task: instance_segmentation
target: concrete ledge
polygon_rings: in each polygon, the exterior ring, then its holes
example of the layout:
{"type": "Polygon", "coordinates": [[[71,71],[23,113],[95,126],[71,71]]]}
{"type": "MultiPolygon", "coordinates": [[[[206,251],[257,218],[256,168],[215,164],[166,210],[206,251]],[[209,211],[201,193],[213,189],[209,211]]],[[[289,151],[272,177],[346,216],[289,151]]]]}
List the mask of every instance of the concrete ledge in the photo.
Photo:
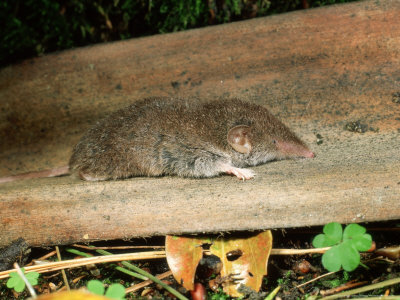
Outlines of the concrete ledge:
{"type": "Polygon", "coordinates": [[[66,165],[73,146],[88,127],[105,114],[145,96],[189,96],[206,97],[235,96],[267,106],[306,141],[317,154],[314,160],[281,161],[254,168],[258,175],[253,181],[241,182],[229,176],[200,180],[171,177],[157,178],[137,178],[121,181],[93,183],[79,181],[70,177],[30,180],[0,185],[0,247],[19,237],[23,237],[32,245],[66,244],[78,241],[112,239],[178,233],[210,232],[319,225],[332,221],[353,222],[400,219],[400,119],[400,105],[392,101],[400,90],[400,3],[396,1],[365,1],[305,11],[188,31],[72,50],[35,59],[0,70],[0,132],[2,139],[0,146],[0,176],[66,165]],[[359,120],[374,130],[361,134],[344,130],[346,123],[359,120]],[[316,134],[322,135],[323,143],[318,146],[316,134]]]}

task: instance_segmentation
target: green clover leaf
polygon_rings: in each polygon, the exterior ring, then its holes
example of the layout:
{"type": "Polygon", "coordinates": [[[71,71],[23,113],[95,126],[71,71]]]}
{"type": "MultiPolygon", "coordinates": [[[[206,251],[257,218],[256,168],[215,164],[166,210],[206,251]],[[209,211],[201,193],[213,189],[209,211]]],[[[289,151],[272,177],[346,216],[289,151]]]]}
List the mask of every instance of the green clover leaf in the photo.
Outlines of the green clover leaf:
{"type": "Polygon", "coordinates": [[[125,299],[125,288],[120,284],[119,283],[115,284],[111,284],[108,288],[106,292],[104,286],[102,282],[98,280],[91,280],[87,283],[87,287],[89,291],[97,295],[104,295],[104,291],[106,297],[113,299],[121,300],[125,299]]]}
{"type": "Polygon", "coordinates": [[[342,266],[345,271],[352,271],[356,269],[360,263],[360,255],[358,251],[354,246],[352,242],[348,241],[345,241],[339,245],[340,249],[340,259],[342,266]]]}
{"type": "Polygon", "coordinates": [[[353,246],[350,242],[343,242],[338,245],[334,246],[326,252],[324,254],[322,257],[322,263],[325,268],[331,272],[339,271],[342,266],[345,271],[351,271],[355,270],[358,266],[360,262],[360,254],[353,246]]]}
{"type": "Polygon", "coordinates": [[[322,263],[324,267],[325,268],[331,272],[335,272],[339,270],[340,270],[341,264],[341,262],[337,259],[335,258],[339,257],[340,253],[340,250],[338,246],[333,246],[333,247],[324,253],[322,257],[322,263]]]}
{"type": "Polygon", "coordinates": [[[104,295],[104,293],[105,289],[103,283],[98,280],[90,280],[87,284],[87,286],[88,290],[94,294],[99,295],[104,295]]]}
{"type": "Polygon", "coordinates": [[[372,243],[372,239],[371,235],[365,233],[366,229],[363,227],[357,224],[349,224],[345,229],[343,235],[343,239],[344,241],[348,240],[352,242],[352,243],[358,251],[366,251],[371,248],[372,243]]]}
{"type": "MultiPolygon", "coordinates": [[[[7,282],[7,287],[14,290],[19,293],[23,291],[25,288],[25,282],[17,272],[11,272],[9,275],[10,277],[7,282]]],[[[36,272],[31,272],[23,275],[28,279],[28,282],[32,285],[37,285],[38,283],[38,278],[40,274],[36,272]]],[[[22,268],[21,269],[21,270],[24,274],[25,270],[26,269],[22,268]]]]}
{"type": "Polygon", "coordinates": [[[116,300],[124,299],[125,293],[125,289],[123,285],[119,284],[113,284],[109,286],[105,294],[105,296],[110,298],[113,299],[118,299],[116,300]]]}
{"type": "Polygon", "coordinates": [[[38,284],[38,278],[40,274],[36,272],[31,272],[26,274],[25,275],[25,276],[30,284],[33,286],[38,284]]]}
{"type": "Polygon", "coordinates": [[[326,224],[323,229],[324,234],[320,234],[315,237],[312,243],[314,247],[327,247],[335,245],[339,243],[342,239],[342,228],[341,224],[335,222],[331,222],[333,223],[326,224]]]}
{"type": "Polygon", "coordinates": [[[360,256],[359,251],[365,251],[371,248],[372,243],[372,239],[371,235],[365,233],[367,229],[357,224],[349,224],[342,232],[342,226],[338,223],[330,223],[325,225],[323,229],[324,234],[320,234],[315,237],[313,241],[314,247],[322,247],[333,246],[329,250],[324,253],[322,257],[322,265],[328,270],[332,272],[339,271],[341,267],[346,271],[354,271],[360,264],[360,256]]]}
{"type": "Polygon", "coordinates": [[[7,282],[7,287],[11,289],[13,288],[16,292],[20,293],[21,292],[25,289],[25,283],[22,278],[21,278],[17,272],[12,272],[11,274],[10,272],[10,277],[7,282]]]}

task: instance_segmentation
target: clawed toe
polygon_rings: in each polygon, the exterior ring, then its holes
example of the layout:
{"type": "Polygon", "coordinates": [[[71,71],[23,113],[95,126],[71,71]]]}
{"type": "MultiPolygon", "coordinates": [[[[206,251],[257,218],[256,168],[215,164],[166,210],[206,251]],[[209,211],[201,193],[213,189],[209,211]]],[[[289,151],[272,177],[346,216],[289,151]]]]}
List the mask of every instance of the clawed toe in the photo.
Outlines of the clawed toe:
{"type": "Polygon", "coordinates": [[[226,172],[226,173],[234,175],[241,180],[245,181],[246,180],[252,179],[255,175],[254,171],[247,169],[235,168],[233,167],[226,172]]]}

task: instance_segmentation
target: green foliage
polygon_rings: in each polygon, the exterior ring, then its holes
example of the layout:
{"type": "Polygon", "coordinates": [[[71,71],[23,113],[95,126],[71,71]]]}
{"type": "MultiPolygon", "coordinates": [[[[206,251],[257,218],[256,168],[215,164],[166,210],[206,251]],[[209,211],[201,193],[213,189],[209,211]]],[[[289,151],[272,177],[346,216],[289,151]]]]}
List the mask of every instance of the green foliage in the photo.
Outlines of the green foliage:
{"type": "Polygon", "coordinates": [[[104,295],[109,298],[114,299],[125,299],[125,288],[120,284],[119,283],[115,284],[111,284],[108,288],[106,292],[103,283],[98,280],[91,280],[87,283],[87,287],[89,291],[97,295],[104,295]]]}
{"type": "MultiPolygon", "coordinates": [[[[19,60],[59,50],[96,43],[119,40],[152,34],[177,31],[214,24],[218,24],[302,8],[301,0],[206,0],[98,0],[94,1],[82,0],[67,0],[63,1],[41,0],[5,0],[0,2],[0,67],[19,60]]],[[[353,0],[331,0],[319,1],[309,0],[310,6],[318,6],[334,3],[349,2],[353,0]]]]}
{"type": "Polygon", "coordinates": [[[282,278],[278,278],[277,280],[277,284],[285,289],[290,285],[290,283],[292,272],[291,270],[288,270],[283,276],[282,278]]]}
{"type": "Polygon", "coordinates": [[[220,287],[216,292],[208,292],[208,296],[207,299],[214,300],[226,300],[231,298],[226,294],[225,294],[221,288],[220,287]]]}
{"type": "Polygon", "coordinates": [[[325,0],[317,1],[313,0],[315,1],[309,1],[311,2],[310,5],[311,7],[322,6],[334,4],[341,3],[351,2],[352,1],[344,0],[325,0]]]}
{"type": "Polygon", "coordinates": [[[316,236],[313,241],[314,247],[328,247],[332,246],[332,248],[325,252],[322,257],[322,263],[325,268],[331,272],[340,270],[341,266],[346,271],[352,271],[356,269],[360,263],[360,256],[359,251],[366,251],[372,246],[372,239],[370,235],[365,233],[367,229],[357,224],[349,224],[342,232],[342,226],[337,223],[330,223],[324,226],[323,231],[324,233],[316,236]]]}
{"type": "MultiPolygon", "coordinates": [[[[7,282],[7,287],[11,289],[14,289],[17,293],[22,292],[25,288],[25,282],[17,272],[12,272],[11,274],[10,272],[10,277],[7,282]]],[[[38,278],[40,274],[36,272],[29,272],[31,273],[24,274],[26,278],[31,285],[33,286],[38,284],[38,278]]],[[[24,268],[21,268],[21,271],[24,273],[24,268]]]]}
{"type": "Polygon", "coordinates": [[[341,285],[342,283],[343,285],[343,281],[339,279],[334,279],[332,280],[327,280],[321,281],[322,285],[328,288],[335,288],[341,285]]]}
{"type": "Polygon", "coordinates": [[[113,299],[125,299],[124,294],[125,296],[125,289],[123,285],[119,284],[113,284],[109,286],[105,294],[106,297],[113,299]]]}
{"type": "Polygon", "coordinates": [[[168,0],[152,2],[152,14],[147,15],[150,23],[156,24],[156,26],[161,33],[177,31],[195,27],[198,24],[205,25],[207,18],[207,6],[205,1],[201,0],[182,0],[180,1],[168,0]]]}

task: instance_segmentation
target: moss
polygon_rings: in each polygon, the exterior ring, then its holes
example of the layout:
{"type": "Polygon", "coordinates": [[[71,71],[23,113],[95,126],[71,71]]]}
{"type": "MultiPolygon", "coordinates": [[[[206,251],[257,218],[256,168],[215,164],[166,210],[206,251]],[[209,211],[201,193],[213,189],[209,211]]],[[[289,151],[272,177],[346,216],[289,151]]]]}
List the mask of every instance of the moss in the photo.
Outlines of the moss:
{"type": "MultiPolygon", "coordinates": [[[[65,0],[61,1],[43,0],[6,0],[0,2],[0,67],[24,59],[55,51],[96,43],[120,40],[153,34],[170,32],[240,20],[303,8],[305,1],[297,0],[212,0],[208,1],[200,0],[115,0],[111,1],[101,0],[94,1],[82,0],[65,0]]],[[[328,0],[322,1],[308,0],[308,6],[312,7],[335,3],[348,2],[353,0],[328,0]]]]}

